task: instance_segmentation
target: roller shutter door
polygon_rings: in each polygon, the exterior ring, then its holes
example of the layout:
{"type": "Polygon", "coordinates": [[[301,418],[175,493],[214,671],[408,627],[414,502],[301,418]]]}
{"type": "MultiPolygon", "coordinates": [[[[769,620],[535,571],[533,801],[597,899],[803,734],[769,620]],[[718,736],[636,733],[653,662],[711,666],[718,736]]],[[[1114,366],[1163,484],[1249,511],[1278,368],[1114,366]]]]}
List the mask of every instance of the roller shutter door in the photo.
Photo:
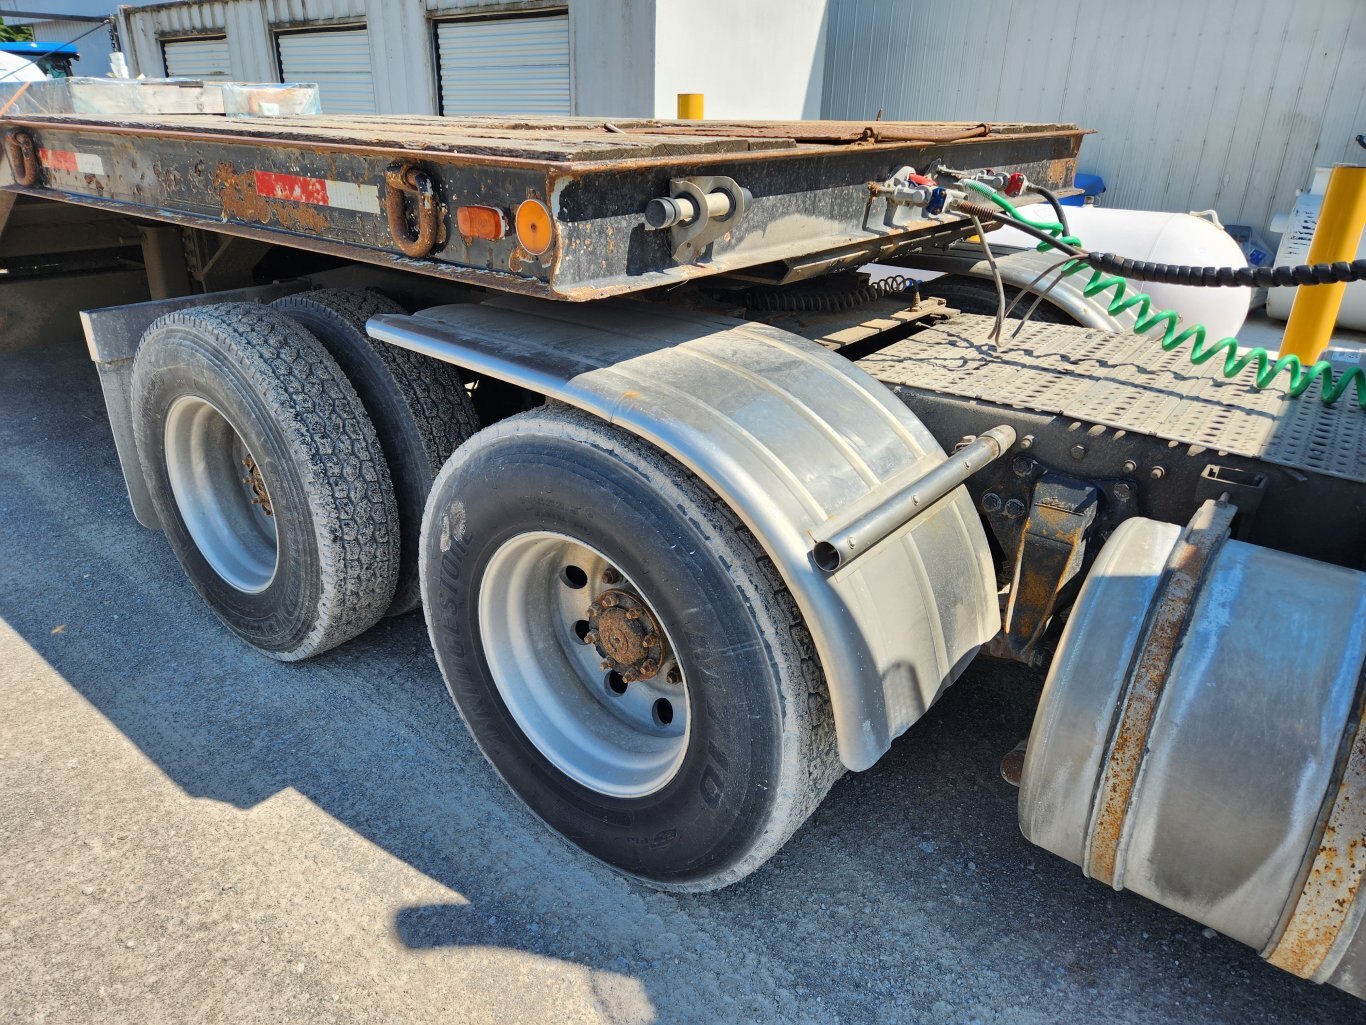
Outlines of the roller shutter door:
{"type": "Polygon", "coordinates": [[[347,30],[290,32],[278,35],[281,75],[284,82],[316,83],[319,87],[322,112],[328,114],[376,114],[376,104],[371,71],[368,32],[364,29],[347,30]]]}
{"type": "Polygon", "coordinates": [[[231,78],[228,46],[226,37],[167,41],[162,43],[167,75],[174,78],[231,78]]]}
{"type": "Polygon", "coordinates": [[[541,17],[438,22],[437,31],[442,111],[445,115],[569,115],[571,111],[568,15],[541,17]]]}

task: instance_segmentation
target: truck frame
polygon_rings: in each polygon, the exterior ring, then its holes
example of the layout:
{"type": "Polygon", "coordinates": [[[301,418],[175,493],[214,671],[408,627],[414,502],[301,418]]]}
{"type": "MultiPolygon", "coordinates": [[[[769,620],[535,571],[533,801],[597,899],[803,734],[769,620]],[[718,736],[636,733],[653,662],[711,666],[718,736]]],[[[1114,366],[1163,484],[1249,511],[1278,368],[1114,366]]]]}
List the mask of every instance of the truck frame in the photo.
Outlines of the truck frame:
{"type": "MultiPolygon", "coordinates": [[[[709,890],[750,874],[797,829],[841,772],[869,768],[980,652],[1051,669],[1030,741],[1002,770],[1020,789],[1024,833],[1113,887],[1133,889],[1257,947],[1273,964],[1366,997],[1366,936],[1357,889],[1366,872],[1365,607],[1366,422],[1360,409],[1260,389],[1121,331],[1133,323],[1059,286],[1047,317],[1002,340],[988,317],[961,313],[916,287],[916,267],[982,273],[976,253],[995,222],[944,203],[955,182],[1029,180],[1044,194],[1070,189],[1083,132],[1071,125],[778,122],[42,113],[0,110],[0,261],[32,268],[34,254],[6,251],[5,224],[29,225],[47,209],[85,208],[92,238],[139,238],[153,299],[82,312],[135,515],[165,533],[192,583],[228,627],[272,658],[308,658],[421,601],[447,687],[475,740],[518,797],[572,844],[649,886],[709,890]],[[1286,645],[1250,645],[1247,632],[1284,632],[1286,645]]],[[[1048,268],[1041,253],[984,254],[991,270],[1018,285],[1048,268]]]]}

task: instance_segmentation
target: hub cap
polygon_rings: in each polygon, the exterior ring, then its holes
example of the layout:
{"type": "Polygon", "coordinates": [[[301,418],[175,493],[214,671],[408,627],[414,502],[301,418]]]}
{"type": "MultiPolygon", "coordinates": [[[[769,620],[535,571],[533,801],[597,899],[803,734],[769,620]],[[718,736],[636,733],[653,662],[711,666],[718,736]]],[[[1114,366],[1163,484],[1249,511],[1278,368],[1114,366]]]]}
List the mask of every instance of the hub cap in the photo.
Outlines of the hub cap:
{"type": "Polygon", "coordinates": [[[212,403],[195,395],[176,399],[167,414],[164,441],[167,471],[172,493],[187,530],[203,558],[226,583],[243,592],[258,593],[266,589],[274,577],[278,561],[278,543],[274,514],[265,480],[255,459],[234,427],[212,403]]]}
{"type": "Polygon", "coordinates": [[[687,685],[666,632],[641,591],[595,549],[560,533],[528,532],[507,540],[489,561],[480,589],[479,618],[485,656],[499,694],[522,731],[555,767],[584,786],[610,796],[636,798],[658,791],[676,774],[686,752],[690,718],[687,685]]]}

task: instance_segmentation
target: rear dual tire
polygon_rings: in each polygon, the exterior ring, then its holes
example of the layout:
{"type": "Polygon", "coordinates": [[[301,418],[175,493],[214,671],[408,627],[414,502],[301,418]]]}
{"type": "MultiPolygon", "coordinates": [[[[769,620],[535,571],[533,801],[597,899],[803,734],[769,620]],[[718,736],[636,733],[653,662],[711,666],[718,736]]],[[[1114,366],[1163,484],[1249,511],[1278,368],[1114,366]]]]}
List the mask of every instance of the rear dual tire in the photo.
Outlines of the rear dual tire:
{"type": "Polygon", "coordinates": [[[139,456],[160,524],[187,577],[226,627],[264,653],[284,661],[303,659],[352,638],[375,623],[391,604],[399,574],[399,517],[389,473],[377,436],[353,387],[320,342],[288,317],[262,306],[243,303],[201,307],[164,315],[145,332],[133,369],[133,425],[139,456]]]}
{"type": "Polygon", "coordinates": [[[292,319],[320,341],[353,386],[376,432],[392,481],[399,519],[399,572],[394,596],[385,614],[396,615],[412,610],[419,604],[418,547],[423,511],[433,480],[450,454],[479,429],[478,418],[458,370],[452,365],[370,338],[364,328],[369,317],[408,312],[382,294],[366,290],[321,289],[295,293],[275,301],[272,306],[292,319]]]}
{"type": "Polygon", "coordinates": [[[451,696],[488,760],[525,804],[565,839],[618,870],[660,888],[683,891],[715,889],[744,877],[770,857],[809,815],[841,772],[824,681],[802,619],[769,559],[728,507],[683,468],[640,439],[578,411],[551,406],[507,419],[460,447],[438,476],[428,504],[421,548],[422,591],[432,643],[451,696]],[[663,637],[658,673],[623,686],[601,665],[589,635],[590,603],[609,590],[663,637]],[[649,722],[644,711],[660,700],[669,702],[668,722],[649,722]],[[645,700],[626,707],[636,687],[649,688],[645,700]]]}

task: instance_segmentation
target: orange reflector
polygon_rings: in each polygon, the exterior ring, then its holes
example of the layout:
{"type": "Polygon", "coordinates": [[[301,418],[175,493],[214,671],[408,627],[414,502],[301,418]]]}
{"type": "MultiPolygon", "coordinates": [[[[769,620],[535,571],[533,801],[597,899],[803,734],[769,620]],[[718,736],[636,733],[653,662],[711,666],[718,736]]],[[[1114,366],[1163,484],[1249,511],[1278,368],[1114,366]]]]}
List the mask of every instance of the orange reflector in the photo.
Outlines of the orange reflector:
{"type": "Polygon", "coordinates": [[[518,240],[524,249],[533,256],[543,254],[551,245],[553,238],[553,222],[550,212],[544,203],[535,199],[529,199],[520,204],[516,212],[516,232],[518,240]]]}
{"type": "Polygon", "coordinates": [[[489,206],[476,205],[472,206],[461,206],[456,209],[457,229],[462,236],[492,240],[498,240],[505,237],[507,230],[507,224],[502,210],[489,206]]]}

